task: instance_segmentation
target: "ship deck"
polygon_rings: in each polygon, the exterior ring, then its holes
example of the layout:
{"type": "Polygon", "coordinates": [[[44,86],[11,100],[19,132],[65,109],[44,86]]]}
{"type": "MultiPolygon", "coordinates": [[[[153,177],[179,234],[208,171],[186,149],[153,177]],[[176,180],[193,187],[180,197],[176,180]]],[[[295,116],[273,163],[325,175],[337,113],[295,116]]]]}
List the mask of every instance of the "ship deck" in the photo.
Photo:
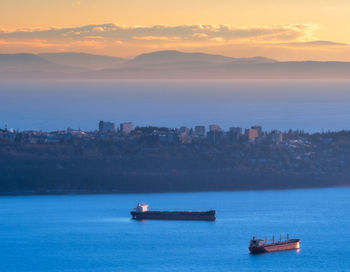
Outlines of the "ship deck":
{"type": "Polygon", "coordinates": [[[215,215],[217,211],[213,210],[209,210],[211,211],[152,211],[138,212],[132,211],[131,214],[133,219],[140,220],[152,219],[165,220],[196,220],[211,221],[215,221],[216,219],[215,215]]]}

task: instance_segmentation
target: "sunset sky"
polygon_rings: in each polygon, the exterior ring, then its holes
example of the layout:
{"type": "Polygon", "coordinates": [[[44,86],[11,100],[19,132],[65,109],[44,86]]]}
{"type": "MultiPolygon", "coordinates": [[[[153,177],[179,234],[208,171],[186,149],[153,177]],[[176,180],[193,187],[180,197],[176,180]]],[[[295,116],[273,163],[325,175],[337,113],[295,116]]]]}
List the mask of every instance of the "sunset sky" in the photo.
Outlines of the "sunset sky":
{"type": "Polygon", "coordinates": [[[163,0],[126,0],[0,0],[0,53],[9,53],[28,52],[32,53],[49,52],[82,52],[130,58],[141,53],[162,50],[174,49],[189,52],[197,51],[239,57],[265,56],[282,60],[329,60],[350,61],[350,0],[219,0],[215,1],[205,0],[179,0],[175,1],[163,0]]]}

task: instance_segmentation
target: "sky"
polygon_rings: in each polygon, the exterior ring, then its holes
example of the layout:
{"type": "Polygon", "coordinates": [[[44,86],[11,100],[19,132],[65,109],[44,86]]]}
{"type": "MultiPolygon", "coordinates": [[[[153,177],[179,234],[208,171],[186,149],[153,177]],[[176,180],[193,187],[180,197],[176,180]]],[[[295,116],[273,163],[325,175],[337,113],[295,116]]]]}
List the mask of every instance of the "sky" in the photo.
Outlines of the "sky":
{"type": "Polygon", "coordinates": [[[264,56],[281,60],[319,60],[350,61],[350,0],[180,0],[175,1],[165,0],[6,0],[0,0],[0,53],[14,53],[25,52],[32,53],[55,52],[81,52],[130,58],[142,53],[163,50],[178,50],[188,52],[201,52],[238,57],[264,56]]]}

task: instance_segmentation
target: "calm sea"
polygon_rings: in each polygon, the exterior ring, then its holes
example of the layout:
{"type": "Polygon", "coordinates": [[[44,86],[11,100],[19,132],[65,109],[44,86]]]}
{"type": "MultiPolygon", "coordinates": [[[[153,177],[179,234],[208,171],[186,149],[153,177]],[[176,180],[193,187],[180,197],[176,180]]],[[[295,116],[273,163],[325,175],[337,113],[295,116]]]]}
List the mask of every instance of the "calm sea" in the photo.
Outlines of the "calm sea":
{"type": "Polygon", "coordinates": [[[0,267],[1,272],[60,271],[155,271],[313,271],[350,271],[349,263],[350,249],[350,188],[338,188],[334,189],[322,189],[275,191],[151,194],[107,195],[0,197],[0,267]],[[214,208],[218,211],[217,222],[156,221],[137,222],[130,219],[129,211],[140,201],[148,202],[153,209],[202,210],[214,208]],[[301,239],[301,250],[274,253],[255,256],[248,253],[248,241],[254,234],[263,237],[281,234],[285,235],[288,233],[301,239]]]}
{"type": "Polygon", "coordinates": [[[0,128],[6,127],[23,130],[55,130],[70,127],[78,129],[91,130],[97,129],[97,125],[100,120],[112,121],[117,124],[127,121],[132,121],[137,125],[151,125],[173,127],[218,124],[227,129],[233,126],[247,128],[258,123],[268,130],[275,129],[285,130],[291,129],[301,129],[309,132],[320,131],[350,129],[350,81],[340,80],[334,81],[320,80],[314,81],[310,80],[240,81],[201,81],[97,81],[79,82],[75,81],[39,82],[0,82],[0,128]]]}

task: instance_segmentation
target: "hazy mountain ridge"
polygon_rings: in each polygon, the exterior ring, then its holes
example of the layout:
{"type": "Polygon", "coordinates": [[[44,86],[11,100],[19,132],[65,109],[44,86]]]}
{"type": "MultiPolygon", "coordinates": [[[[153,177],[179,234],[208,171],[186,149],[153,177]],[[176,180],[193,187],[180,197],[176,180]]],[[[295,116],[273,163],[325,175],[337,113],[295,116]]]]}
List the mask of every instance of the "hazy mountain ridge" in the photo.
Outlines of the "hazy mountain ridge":
{"type": "Polygon", "coordinates": [[[107,56],[97,55],[82,53],[66,52],[68,53],[43,53],[38,55],[53,63],[60,65],[66,65],[74,67],[77,67],[90,70],[96,70],[109,68],[116,67],[125,62],[126,60],[122,58],[107,56]]]}
{"type": "Polygon", "coordinates": [[[78,67],[72,66],[62,63],[61,64],[52,62],[48,60],[44,57],[39,55],[24,53],[18,54],[0,54],[0,72],[5,74],[12,73],[30,73],[28,74],[37,73],[72,73],[83,72],[87,70],[78,67]]]}
{"type": "Polygon", "coordinates": [[[139,55],[130,60],[114,57],[103,56],[81,53],[48,53],[35,55],[31,54],[0,54],[0,77],[5,78],[19,77],[28,78],[52,78],[107,79],[182,79],[199,79],[203,78],[207,79],[270,78],[339,78],[350,79],[350,62],[322,61],[303,61],[281,62],[263,57],[237,58],[201,53],[187,53],[171,50],[173,51],[159,51],[139,55]]]}
{"type": "Polygon", "coordinates": [[[225,64],[232,63],[264,63],[277,62],[274,60],[262,57],[244,58],[236,58],[228,57],[220,55],[208,54],[196,52],[192,53],[188,53],[171,50],[168,51],[160,51],[143,54],[137,56],[133,59],[125,63],[122,67],[150,68],[171,68],[180,67],[189,68],[196,67],[201,68],[210,67],[214,67],[225,64]]]}

